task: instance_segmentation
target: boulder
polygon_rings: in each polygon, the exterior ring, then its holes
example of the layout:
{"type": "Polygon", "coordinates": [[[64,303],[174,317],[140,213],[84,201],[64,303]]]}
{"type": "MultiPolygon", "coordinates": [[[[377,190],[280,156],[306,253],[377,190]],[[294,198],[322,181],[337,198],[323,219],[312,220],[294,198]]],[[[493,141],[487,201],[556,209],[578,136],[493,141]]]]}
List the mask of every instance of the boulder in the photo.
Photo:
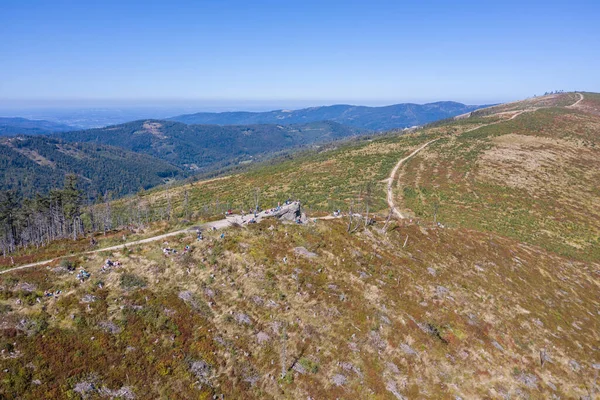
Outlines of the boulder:
{"type": "Polygon", "coordinates": [[[288,222],[296,222],[299,216],[301,222],[304,223],[308,222],[308,218],[306,216],[302,211],[300,202],[294,202],[287,205],[282,206],[280,210],[272,212],[274,213],[271,215],[281,221],[288,222]]]}

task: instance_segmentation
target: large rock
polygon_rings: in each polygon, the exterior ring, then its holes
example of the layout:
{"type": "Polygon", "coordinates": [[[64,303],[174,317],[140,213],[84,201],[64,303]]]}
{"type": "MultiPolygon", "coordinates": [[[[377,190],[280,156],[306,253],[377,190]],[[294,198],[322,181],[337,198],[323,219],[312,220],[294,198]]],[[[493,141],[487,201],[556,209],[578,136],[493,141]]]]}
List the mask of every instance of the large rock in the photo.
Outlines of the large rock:
{"type": "Polygon", "coordinates": [[[301,222],[304,223],[308,222],[308,219],[301,209],[301,202],[293,202],[290,204],[282,206],[280,210],[273,212],[272,216],[277,218],[281,221],[296,222],[299,216],[301,222]]]}

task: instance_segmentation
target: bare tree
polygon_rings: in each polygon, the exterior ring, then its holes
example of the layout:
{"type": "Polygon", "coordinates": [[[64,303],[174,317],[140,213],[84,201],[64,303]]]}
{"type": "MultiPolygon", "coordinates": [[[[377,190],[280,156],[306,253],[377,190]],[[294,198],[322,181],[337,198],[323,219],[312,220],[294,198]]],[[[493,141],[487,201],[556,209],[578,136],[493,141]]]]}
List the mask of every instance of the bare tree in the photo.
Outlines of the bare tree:
{"type": "Polygon", "coordinates": [[[254,194],[255,210],[258,210],[259,208],[260,189],[261,188],[256,187],[255,190],[254,194]]]}
{"type": "Polygon", "coordinates": [[[188,220],[190,219],[189,208],[189,203],[187,187],[184,191],[184,207],[186,219],[188,220]]]}

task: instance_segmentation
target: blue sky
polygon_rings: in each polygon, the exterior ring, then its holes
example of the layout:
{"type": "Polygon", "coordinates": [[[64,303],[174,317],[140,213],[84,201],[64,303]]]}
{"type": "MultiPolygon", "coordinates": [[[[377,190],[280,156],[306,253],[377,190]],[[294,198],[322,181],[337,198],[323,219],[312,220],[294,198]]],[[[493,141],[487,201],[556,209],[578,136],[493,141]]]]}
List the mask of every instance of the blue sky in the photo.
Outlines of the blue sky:
{"type": "Polygon", "coordinates": [[[67,101],[155,103],[198,101],[208,103],[248,102],[326,104],[338,102],[375,105],[409,101],[420,102],[455,100],[470,103],[486,103],[519,99],[553,89],[600,91],[598,68],[600,62],[600,1],[399,1],[226,1],[53,1],[1,0],[0,5],[0,101],[67,101]]]}

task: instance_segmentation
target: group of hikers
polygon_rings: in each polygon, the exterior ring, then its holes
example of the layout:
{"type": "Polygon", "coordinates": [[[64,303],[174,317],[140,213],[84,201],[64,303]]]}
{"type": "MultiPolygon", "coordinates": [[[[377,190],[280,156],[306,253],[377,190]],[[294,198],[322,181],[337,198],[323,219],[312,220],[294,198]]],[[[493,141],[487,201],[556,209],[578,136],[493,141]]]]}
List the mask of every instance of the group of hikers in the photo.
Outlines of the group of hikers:
{"type": "MultiPolygon", "coordinates": [[[[248,213],[254,216],[254,218],[246,222],[249,223],[252,221],[257,222],[255,220],[258,216],[264,210],[258,205],[248,213]]],[[[280,202],[278,202],[277,206],[269,209],[265,210],[265,214],[270,214],[281,210],[282,207],[280,202]]],[[[233,210],[229,209],[225,212],[225,216],[234,215],[233,210]]],[[[246,217],[246,212],[241,208],[240,213],[242,220],[246,217]]],[[[293,203],[292,199],[288,199],[284,201],[284,205],[288,205],[293,203]]]]}
{"type": "MultiPolygon", "coordinates": [[[[245,221],[246,214],[242,208],[241,210],[242,223],[247,224],[253,224],[258,222],[257,218],[263,210],[257,205],[250,214],[252,217],[245,221]]],[[[167,257],[179,253],[176,249],[168,247],[162,247],[163,254],[167,257]]],[[[277,206],[264,211],[265,214],[272,214],[281,210],[283,206],[278,202],[277,206]]],[[[197,241],[204,241],[204,236],[203,231],[198,226],[195,230],[197,241]]],[[[228,209],[225,213],[225,217],[234,215],[232,210],[228,209]]],[[[189,245],[184,247],[183,253],[185,253],[192,250],[189,245]]],[[[284,202],[285,206],[293,203],[292,199],[288,199],[284,202]]],[[[302,222],[301,216],[295,219],[295,223],[301,224],[302,222]]],[[[210,226],[210,230],[215,231],[218,229],[214,226],[210,226]]],[[[225,234],[223,231],[219,237],[224,240],[225,234]]],[[[168,246],[168,242],[164,242],[164,246],[168,246]]]]}
{"type": "Polygon", "coordinates": [[[109,259],[107,259],[101,269],[102,272],[107,272],[111,270],[113,266],[114,267],[118,267],[122,266],[122,263],[119,261],[118,260],[113,262],[109,259]]]}
{"type": "MultiPolygon", "coordinates": [[[[163,254],[167,257],[178,253],[177,250],[169,247],[165,247],[164,249],[163,247],[163,254]]],[[[192,251],[190,245],[186,245],[183,250],[182,253],[185,254],[192,251]]],[[[168,245],[168,243],[166,241],[164,244],[168,245]]]]}

